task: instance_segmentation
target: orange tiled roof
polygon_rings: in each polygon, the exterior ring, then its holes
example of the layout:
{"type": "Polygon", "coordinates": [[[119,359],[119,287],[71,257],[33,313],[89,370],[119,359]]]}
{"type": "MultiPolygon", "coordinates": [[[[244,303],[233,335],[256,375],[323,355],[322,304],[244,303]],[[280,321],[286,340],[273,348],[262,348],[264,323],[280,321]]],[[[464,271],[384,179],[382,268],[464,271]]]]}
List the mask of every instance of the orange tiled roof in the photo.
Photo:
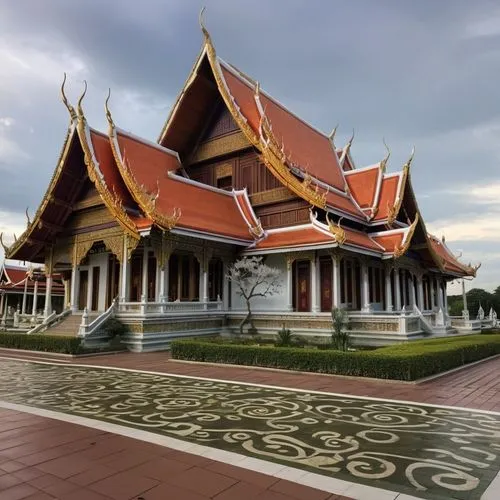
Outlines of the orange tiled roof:
{"type": "Polygon", "coordinates": [[[441,260],[441,264],[445,271],[451,272],[463,276],[475,276],[476,269],[461,263],[458,260],[452,253],[443,241],[432,235],[428,235],[431,246],[433,250],[441,260]]]}

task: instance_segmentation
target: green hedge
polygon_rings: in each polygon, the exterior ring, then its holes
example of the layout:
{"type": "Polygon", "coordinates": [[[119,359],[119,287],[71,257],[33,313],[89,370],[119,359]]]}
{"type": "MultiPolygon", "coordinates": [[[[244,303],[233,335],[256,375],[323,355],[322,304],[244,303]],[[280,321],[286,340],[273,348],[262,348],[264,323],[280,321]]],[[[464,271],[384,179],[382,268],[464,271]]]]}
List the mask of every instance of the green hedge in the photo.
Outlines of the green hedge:
{"type": "Polygon", "coordinates": [[[368,351],[344,352],[333,350],[270,347],[212,343],[195,340],[184,340],[174,341],[171,346],[173,359],[256,366],[324,373],[411,381],[438,373],[500,353],[500,335],[468,336],[419,341],[391,346],[368,351]]]}
{"type": "Polygon", "coordinates": [[[0,347],[30,350],[48,352],[52,352],[70,354],[77,354],[84,351],[80,338],[76,337],[41,335],[34,334],[32,335],[13,333],[0,333],[0,347]]]}

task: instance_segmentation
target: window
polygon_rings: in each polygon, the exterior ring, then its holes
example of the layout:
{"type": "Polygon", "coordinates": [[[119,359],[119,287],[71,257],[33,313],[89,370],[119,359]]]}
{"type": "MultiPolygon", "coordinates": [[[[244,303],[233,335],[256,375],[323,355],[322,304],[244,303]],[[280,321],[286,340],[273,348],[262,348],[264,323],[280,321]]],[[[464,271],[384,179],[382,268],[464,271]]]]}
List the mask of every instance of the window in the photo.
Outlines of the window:
{"type": "Polygon", "coordinates": [[[217,187],[221,189],[229,191],[232,190],[232,176],[224,176],[226,177],[221,177],[217,179],[217,187]]]}

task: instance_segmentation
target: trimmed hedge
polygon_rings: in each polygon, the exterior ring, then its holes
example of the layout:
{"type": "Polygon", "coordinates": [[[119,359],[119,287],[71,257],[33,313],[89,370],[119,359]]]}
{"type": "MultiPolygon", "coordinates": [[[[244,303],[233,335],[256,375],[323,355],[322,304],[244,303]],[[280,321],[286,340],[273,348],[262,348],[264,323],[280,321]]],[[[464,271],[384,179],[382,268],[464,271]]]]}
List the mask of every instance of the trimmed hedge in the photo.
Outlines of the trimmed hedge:
{"type": "Polygon", "coordinates": [[[15,333],[0,333],[0,347],[30,350],[46,352],[52,352],[68,354],[78,354],[85,351],[82,345],[81,338],[75,337],[61,336],[39,335],[35,334],[31,335],[15,333]]]}
{"type": "Polygon", "coordinates": [[[344,352],[333,350],[271,347],[213,343],[194,340],[180,340],[172,342],[171,346],[173,359],[266,367],[342,375],[411,381],[449,370],[456,367],[495,355],[500,353],[500,335],[468,336],[418,341],[381,348],[370,351],[344,352]]]}

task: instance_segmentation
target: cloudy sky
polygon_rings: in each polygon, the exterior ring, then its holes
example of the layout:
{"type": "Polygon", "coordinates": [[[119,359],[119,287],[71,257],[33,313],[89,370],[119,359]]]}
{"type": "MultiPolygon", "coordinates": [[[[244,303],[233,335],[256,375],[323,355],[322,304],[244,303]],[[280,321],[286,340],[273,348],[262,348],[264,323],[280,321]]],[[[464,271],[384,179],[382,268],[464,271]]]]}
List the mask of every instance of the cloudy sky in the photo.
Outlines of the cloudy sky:
{"type": "Polygon", "coordinates": [[[68,115],[58,96],[64,70],[68,75],[70,101],[76,102],[86,78],[90,86],[84,105],[90,124],[105,130],[103,103],[109,86],[112,90],[112,109],[115,120],[121,127],[155,141],[202,43],[197,14],[203,2],[207,5],[206,21],[220,56],[260,81],[263,88],[313,124],[328,132],[339,122],[338,144],[342,145],[355,128],[354,158],[358,166],[371,164],[384,157],[383,136],[393,150],[389,170],[400,169],[415,144],[417,153],[412,168],[412,179],[427,227],[438,235],[445,234],[450,247],[466,261],[483,263],[474,285],[492,289],[500,284],[500,19],[500,5],[497,0],[307,0],[203,0],[120,0],[22,0],[16,1],[0,0],[0,228],[7,233],[7,243],[24,230],[26,205],[34,213],[53,173],[68,123],[68,115]]]}

